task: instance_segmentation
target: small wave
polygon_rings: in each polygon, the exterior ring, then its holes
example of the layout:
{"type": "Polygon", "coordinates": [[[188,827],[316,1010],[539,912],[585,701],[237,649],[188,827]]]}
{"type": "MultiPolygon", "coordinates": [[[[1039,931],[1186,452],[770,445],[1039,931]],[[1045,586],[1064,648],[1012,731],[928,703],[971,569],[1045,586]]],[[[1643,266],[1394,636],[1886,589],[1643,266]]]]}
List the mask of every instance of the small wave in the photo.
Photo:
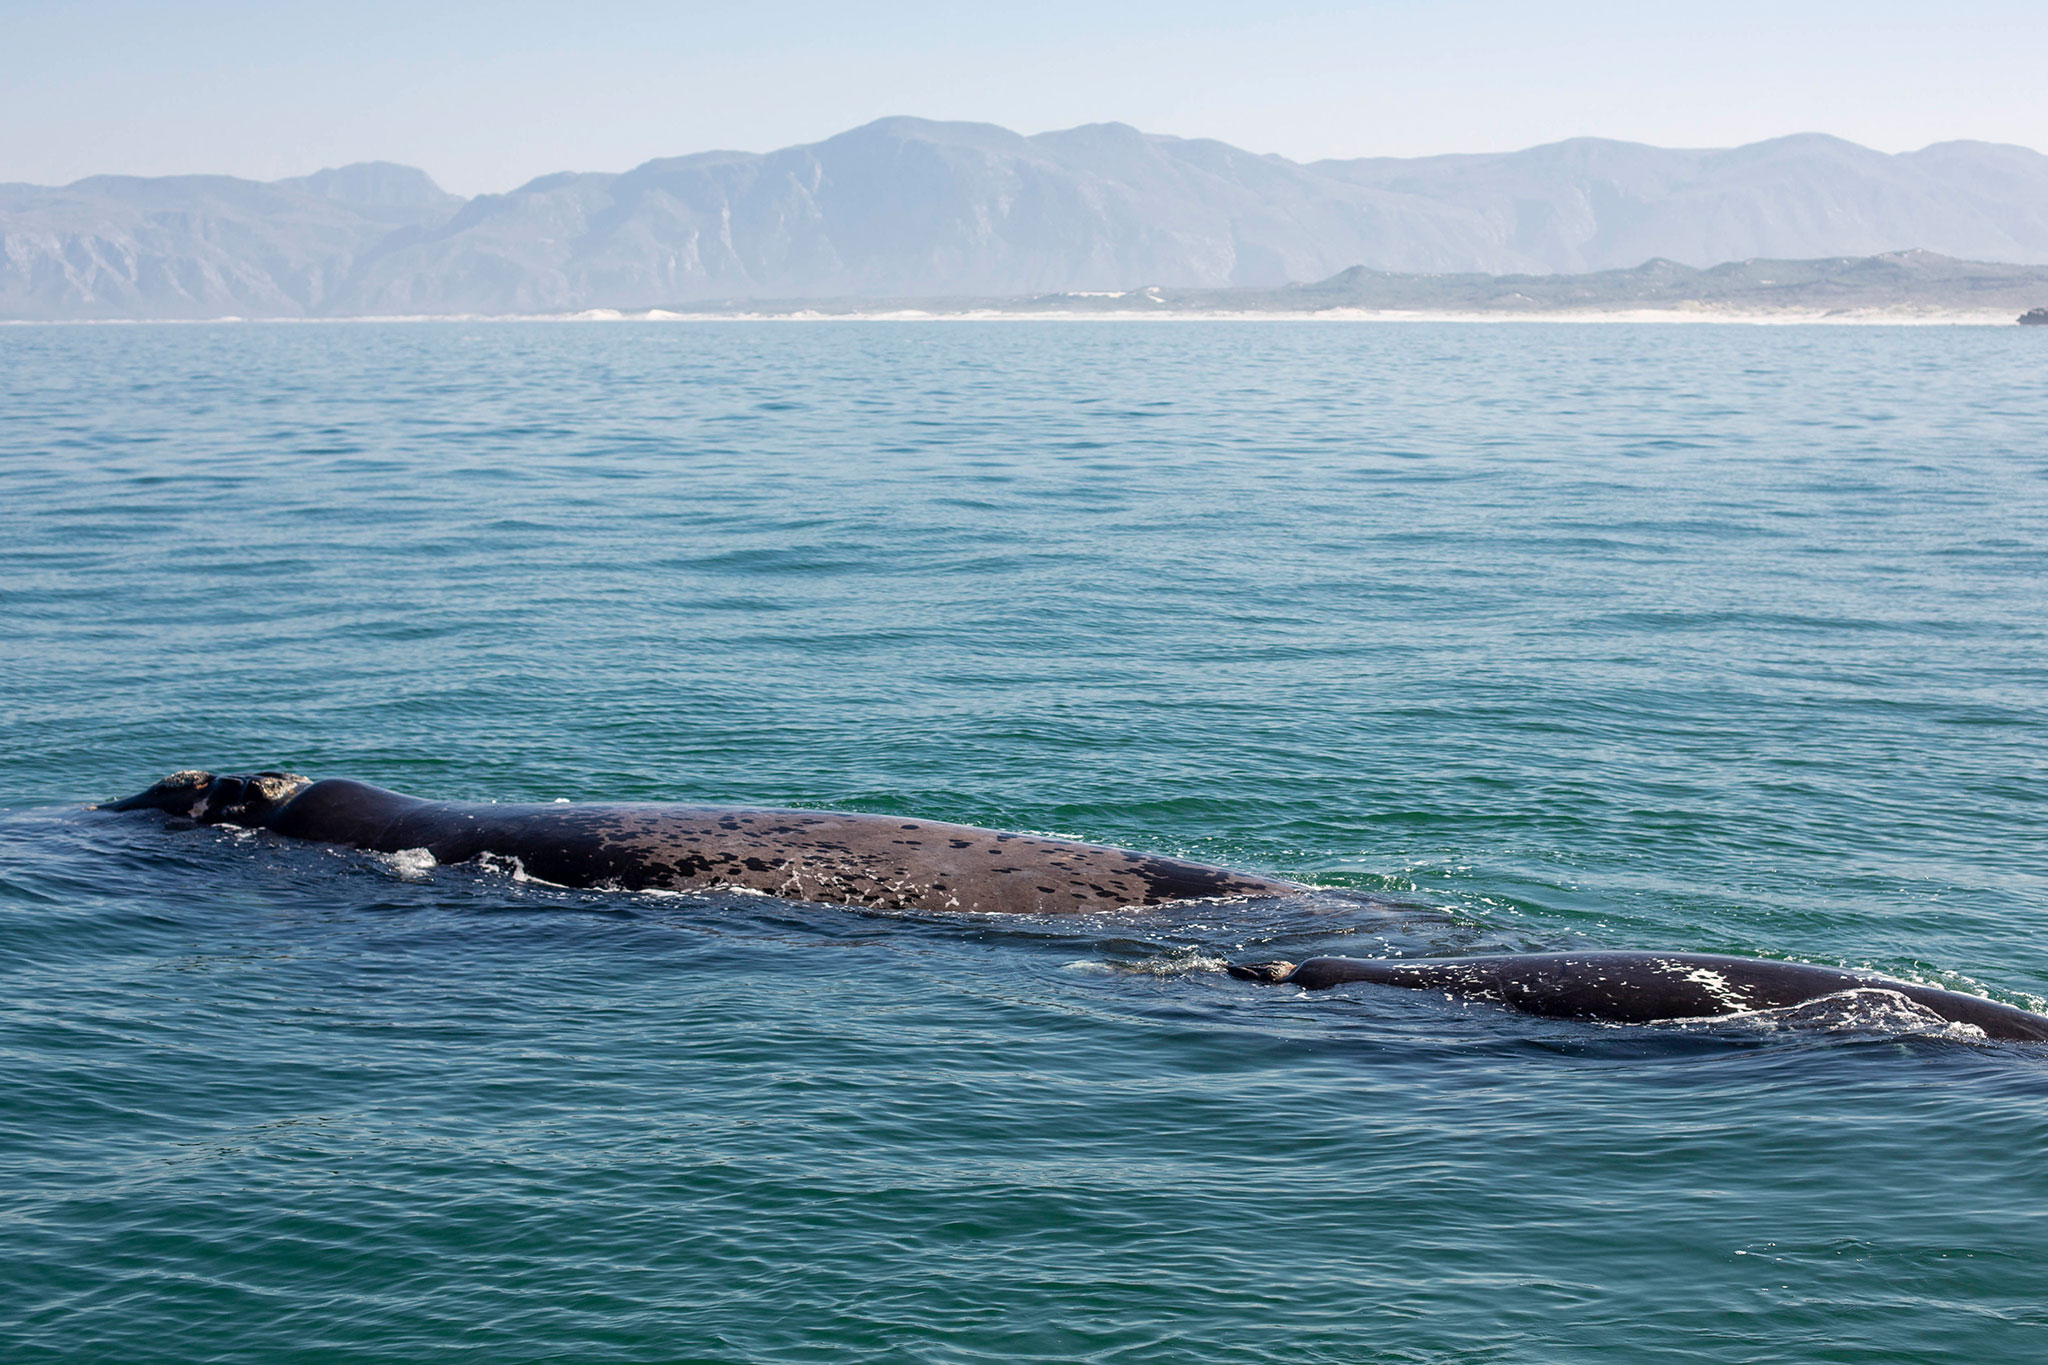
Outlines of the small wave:
{"type": "Polygon", "coordinates": [[[601,883],[587,889],[602,891],[626,893],[644,899],[660,901],[701,901],[737,897],[777,900],[790,900],[755,888],[735,884],[715,883],[682,888],[644,887],[626,888],[613,883],[601,883]]]}
{"type": "Polygon", "coordinates": [[[1806,1033],[1859,1034],[1892,1037],[1930,1037],[1966,1041],[1986,1041],[1987,1035],[1976,1025],[1946,1019],[1899,992],[1878,987],[1857,987],[1789,1006],[1667,1021],[1674,1026],[1718,1030],[1734,1030],[1770,1034],[1794,1030],[1806,1033]]]}
{"type": "Polygon", "coordinates": [[[428,880],[437,864],[435,857],[427,848],[419,847],[385,854],[372,855],[403,881],[421,881],[428,880]]]}
{"type": "Polygon", "coordinates": [[[526,883],[536,880],[529,876],[521,859],[515,855],[502,855],[487,851],[478,855],[474,861],[485,872],[505,876],[516,883],[526,883]]]}
{"type": "Polygon", "coordinates": [[[1224,971],[1229,958],[1197,948],[1172,949],[1157,955],[1125,961],[1082,959],[1063,964],[1063,970],[1081,973],[1128,975],[1145,975],[1163,978],[1224,971]]]}

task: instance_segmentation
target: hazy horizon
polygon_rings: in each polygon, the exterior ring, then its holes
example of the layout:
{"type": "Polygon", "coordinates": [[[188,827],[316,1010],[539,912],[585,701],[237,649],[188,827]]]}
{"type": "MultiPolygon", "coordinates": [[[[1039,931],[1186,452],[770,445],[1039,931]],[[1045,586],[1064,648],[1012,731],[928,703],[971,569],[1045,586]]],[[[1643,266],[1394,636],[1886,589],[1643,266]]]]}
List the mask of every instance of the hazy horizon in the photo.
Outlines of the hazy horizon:
{"type": "Polygon", "coordinates": [[[454,194],[499,193],[555,171],[622,171],[651,159],[713,149],[759,153],[813,142],[890,115],[992,124],[1028,134],[1120,121],[1151,133],[1210,139],[1295,161],[1505,152],[1586,136],[1681,149],[1724,148],[1814,131],[1893,154],[1956,139],[2048,148],[2048,102],[2039,99],[2031,7],[2001,1],[1931,22],[1916,5],[1727,3],[1708,16],[1586,2],[1534,12],[1496,0],[1467,0],[1418,13],[1397,4],[1291,4],[1253,19],[1229,5],[1140,3],[1110,12],[1056,1],[1019,14],[968,14],[922,2],[857,15],[816,3],[756,5],[743,14],[650,4],[454,6],[428,12],[383,1],[274,10],[238,0],[210,0],[173,13],[126,0],[12,5],[0,118],[36,134],[0,146],[0,181],[61,186],[92,175],[222,174],[271,181],[365,160],[416,166],[454,194]]]}

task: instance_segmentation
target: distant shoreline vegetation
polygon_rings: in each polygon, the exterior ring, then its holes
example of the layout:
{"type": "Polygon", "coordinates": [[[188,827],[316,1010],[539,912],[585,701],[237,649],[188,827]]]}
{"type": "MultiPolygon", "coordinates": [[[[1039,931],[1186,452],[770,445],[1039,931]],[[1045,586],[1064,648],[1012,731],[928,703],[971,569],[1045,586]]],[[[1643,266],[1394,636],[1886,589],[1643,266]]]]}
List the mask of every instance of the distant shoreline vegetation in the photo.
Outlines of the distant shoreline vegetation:
{"type": "Polygon", "coordinates": [[[2033,304],[2048,297],[2048,267],[1958,261],[1924,250],[1865,257],[1798,261],[1749,260],[1699,270],[1660,259],[1636,268],[1574,275],[1396,274],[1355,267],[1319,282],[1270,288],[1071,291],[1008,297],[918,298],[742,299],[554,312],[416,313],[308,318],[223,316],[212,318],[3,319],[8,322],[105,322],[690,321],[1271,320],[1958,324],[2048,324],[2048,309],[2033,304]]]}
{"type": "Polygon", "coordinates": [[[1557,275],[1399,274],[1354,267],[1319,282],[1270,288],[1079,291],[1012,298],[940,299],[739,300],[640,311],[642,316],[877,317],[1144,317],[1368,318],[1734,321],[2017,322],[2021,313],[2048,297],[2048,267],[1953,260],[1931,252],[1918,250],[1816,260],[1748,260],[1699,269],[1656,259],[1633,269],[1557,275]]]}
{"type": "Polygon", "coordinates": [[[224,176],[93,177],[62,187],[0,184],[0,320],[169,320],[560,315],[611,312],[1060,315],[1183,313],[1550,315],[1686,310],[1793,317],[1879,311],[2016,315],[2048,303],[2048,157],[2022,147],[1953,141],[1894,156],[1814,133],[1710,152],[1584,138],[1506,154],[1294,162],[1206,140],[1163,137],[1108,123],[1025,137],[992,125],[891,118],[815,143],[762,154],[717,151],[655,160],[621,174],[560,172],[500,194],[457,197],[411,166],[367,162],[269,183],[224,176]]]}

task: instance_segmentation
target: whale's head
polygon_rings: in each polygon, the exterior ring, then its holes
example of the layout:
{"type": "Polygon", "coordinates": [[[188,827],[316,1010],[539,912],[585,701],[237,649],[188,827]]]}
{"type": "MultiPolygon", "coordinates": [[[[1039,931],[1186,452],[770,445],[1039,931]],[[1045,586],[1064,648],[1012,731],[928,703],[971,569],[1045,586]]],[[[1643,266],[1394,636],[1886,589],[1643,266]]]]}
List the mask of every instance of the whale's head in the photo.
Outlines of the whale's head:
{"type": "Polygon", "coordinates": [[[1295,972],[1297,964],[1289,961],[1277,960],[1255,963],[1226,963],[1226,973],[1235,978],[1272,984],[1285,981],[1295,972]]]}
{"type": "Polygon", "coordinates": [[[310,778],[278,770],[236,775],[218,775],[202,770],[185,770],[172,774],[140,794],[99,807],[109,811],[160,810],[203,824],[230,824],[248,827],[267,826],[272,815],[312,783],[310,778]]]}

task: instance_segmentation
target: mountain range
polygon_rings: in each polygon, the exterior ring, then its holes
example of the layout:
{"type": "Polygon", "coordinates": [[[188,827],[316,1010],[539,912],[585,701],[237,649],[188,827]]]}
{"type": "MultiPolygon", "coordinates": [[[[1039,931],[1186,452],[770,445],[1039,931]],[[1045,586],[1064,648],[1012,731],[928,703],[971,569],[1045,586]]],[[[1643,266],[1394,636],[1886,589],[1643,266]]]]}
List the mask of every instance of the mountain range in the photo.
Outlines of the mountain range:
{"type": "Polygon", "coordinates": [[[1354,269],[1403,275],[1550,276],[1633,269],[1655,259],[1695,268],[1755,258],[1862,258],[1914,248],[1985,262],[2048,263],[2048,157],[2018,146],[1953,141],[1894,156],[1812,133],[1725,150],[1678,150],[1584,138],[1510,153],[1299,163],[1206,140],[1165,137],[1110,123],[1026,137],[991,125],[886,118],[823,141],[764,154],[716,151],[652,161],[622,173],[555,173],[503,194],[451,196],[416,168],[369,162],[269,183],[223,176],[93,177],[62,187],[0,184],[0,318],[43,319],[525,314],[777,299],[996,297],[1140,289],[1276,288],[1354,269]]]}

